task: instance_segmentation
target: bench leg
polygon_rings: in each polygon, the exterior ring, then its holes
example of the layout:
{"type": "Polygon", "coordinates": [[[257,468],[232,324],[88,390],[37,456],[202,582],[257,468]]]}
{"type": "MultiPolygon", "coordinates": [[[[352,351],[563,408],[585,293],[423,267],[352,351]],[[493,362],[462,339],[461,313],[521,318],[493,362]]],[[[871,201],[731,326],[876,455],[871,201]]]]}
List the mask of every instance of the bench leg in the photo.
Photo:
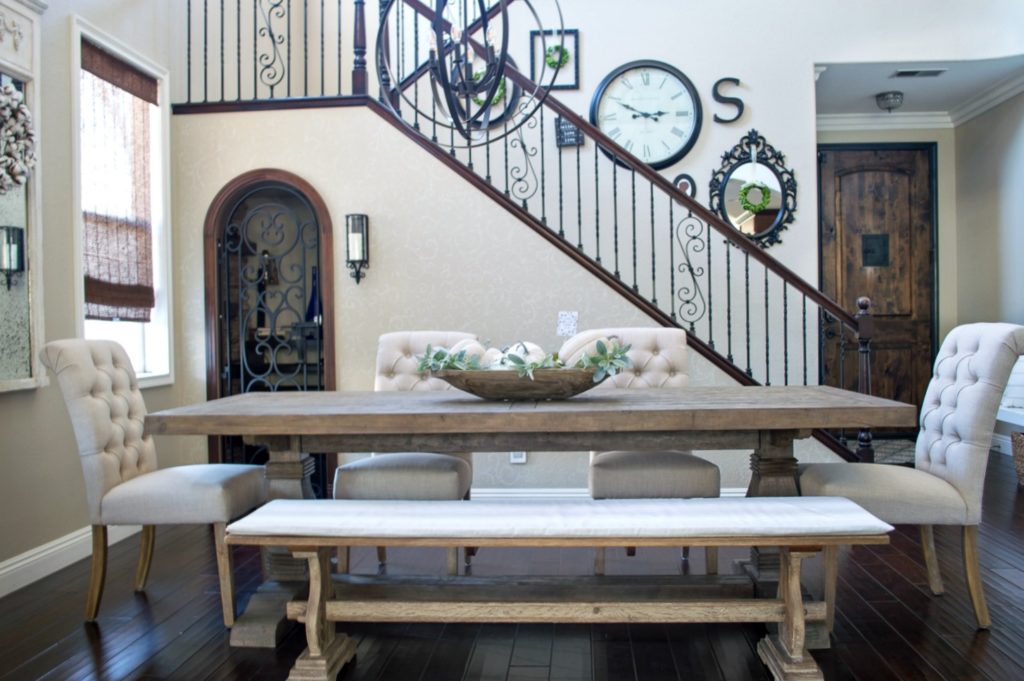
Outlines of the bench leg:
{"type": "Polygon", "coordinates": [[[776,681],[789,681],[806,680],[823,681],[824,677],[820,669],[805,647],[806,621],[800,581],[800,568],[802,559],[813,556],[814,552],[791,550],[783,547],[780,554],[781,562],[778,589],[785,608],[783,621],[779,625],[778,633],[767,636],[757,644],[758,655],[771,672],[776,681]]]}
{"type": "Polygon", "coordinates": [[[605,575],[605,547],[596,547],[595,550],[594,575],[605,575]]]}
{"type": "Polygon", "coordinates": [[[826,605],[826,629],[829,634],[833,631],[835,614],[835,607],[838,573],[838,547],[834,545],[824,546],[823,552],[824,576],[823,599],[826,605]]]}
{"type": "Polygon", "coordinates": [[[298,551],[293,553],[294,557],[307,560],[309,572],[309,593],[305,616],[307,647],[296,661],[288,676],[289,681],[333,681],[344,664],[354,657],[356,650],[356,643],[346,635],[337,635],[334,623],[327,620],[326,611],[326,601],[334,597],[330,566],[330,548],[320,548],[314,551],[298,551]]]}

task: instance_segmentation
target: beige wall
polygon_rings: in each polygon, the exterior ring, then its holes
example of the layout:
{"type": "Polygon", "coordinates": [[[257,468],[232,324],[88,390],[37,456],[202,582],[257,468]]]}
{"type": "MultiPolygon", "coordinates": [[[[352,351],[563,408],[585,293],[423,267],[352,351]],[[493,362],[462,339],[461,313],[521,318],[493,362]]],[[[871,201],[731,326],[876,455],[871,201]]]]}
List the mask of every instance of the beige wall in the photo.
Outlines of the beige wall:
{"type": "MultiPolygon", "coordinates": [[[[41,110],[36,115],[41,157],[37,172],[43,199],[43,258],[46,340],[74,336],[77,311],[73,308],[72,249],[70,245],[71,201],[69,189],[77,176],[71,165],[71,116],[67,105],[71,86],[70,15],[74,13],[158,63],[168,63],[169,41],[163,28],[169,22],[170,3],[113,3],[100,0],[52,0],[42,18],[41,110]]],[[[4,475],[0,477],[0,562],[88,525],[81,469],[71,427],[55,382],[42,389],[0,394],[0,457],[4,462],[4,475]]],[[[180,442],[158,442],[162,465],[205,459],[205,451],[185,452],[180,442]]],[[[179,404],[175,386],[147,390],[145,396],[150,410],[179,404]]]]}
{"type": "Polygon", "coordinates": [[[1024,324],[1024,222],[1021,218],[1021,200],[1024,183],[1024,95],[1019,95],[962,125],[956,129],[957,220],[960,226],[957,233],[959,272],[958,314],[962,322],[998,320],[1024,324]]]}
{"type": "MultiPolygon", "coordinates": [[[[582,326],[642,322],[618,297],[598,294],[585,274],[572,268],[518,223],[460,185],[384,126],[375,125],[366,112],[308,112],[290,114],[291,136],[279,140],[322,151],[315,153],[271,149],[261,114],[177,118],[173,123],[177,383],[145,393],[151,409],[202,398],[203,365],[199,245],[203,215],[214,193],[232,176],[261,165],[278,165],[308,178],[324,195],[335,218],[356,210],[370,214],[375,241],[373,267],[358,288],[340,269],[337,278],[340,388],[367,387],[375,335],[391,327],[433,324],[471,329],[498,342],[524,336],[553,347],[555,314],[560,309],[580,309],[582,326]],[[472,258],[452,257],[450,239],[433,236],[442,228],[460,233],[472,258]],[[513,276],[529,271],[529,287],[524,290],[513,276]],[[442,281],[428,288],[411,282],[442,281]],[[452,218],[471,215],[473,224],[452,218]]],[[[565,98],[583,112],[597,83],[611,68],[631,59],[651,57],[675,63],[693,79],[703,97],[708,120],[715,111],[709,88],[721,76],[741,77],[747,110],[742,120],[730,126],[708,124],[692,154],[665,174],[687,170],[704,187],[721,154],[751,127],[757,127],[787,155],[801,184],[799,216],[784,245],[772,252],[813,280],[816,271],[814,183],[815,151],[813,65],[826,62],[985,58],[1019,53],[1024,4],[1008,0],[969,3],[905,0],[898,15],[891,12],[891,3],[801,0],[769,13],[755,0],[681,5],[669,0],[630,3],[630,12],[617,0],[563,0],[568,25],[581,28],[582,87],[565,98]],[[759,45],[755,59],[736,42],[723,47],[722,36],[735,29],[736,17],[757,16],[764,33],[784,38],[759,45]],[[841,25],[844,31],[820,30],[841,25]]],[[[42,158],[37,177],[43,196],[45,327],[48,340],[74,333],[70,189],[77,179],[70,162],[72,121],[67,106],[71,86],[68,18],[72,11],[177,74],[182,64],[179,15],[184,3],[95,0],[52,0],[42,19],[42,101],[38,119],[42,158]]],[[[41,389],[0,395],[0,454],[6,466],[0,484],[0,560],[11,558],[88,524],[75,445],[56,387],[41,389]]],[[[201,442],[166,439],[157,442],[165,465],[202,459],[201,442]]],[[[939,319],[950,320],[947,304],[961,310],[985,294],[986,282],[966,286],[955,303],[944,293],[939,319]]],[[[509,466],[481,465],[489,484],[520,484],[507,476],[509,466]]],[[[559,484],[581,485],[581,463],[559,469],[559,484]]],[[[957,268],[946,263],[949,235],[940,235],[943,278],[957,268]]],[[[697,365],[697,381],[717,379],[697,365]]],[[[944,231],[951,212],[939,205],[944,231]]],[[[1005,257],[999,246],[986,246],[987,252],[1005,257]]],[[[961,211],[956,218],[962,225],[973,221],[961,211]]]]}

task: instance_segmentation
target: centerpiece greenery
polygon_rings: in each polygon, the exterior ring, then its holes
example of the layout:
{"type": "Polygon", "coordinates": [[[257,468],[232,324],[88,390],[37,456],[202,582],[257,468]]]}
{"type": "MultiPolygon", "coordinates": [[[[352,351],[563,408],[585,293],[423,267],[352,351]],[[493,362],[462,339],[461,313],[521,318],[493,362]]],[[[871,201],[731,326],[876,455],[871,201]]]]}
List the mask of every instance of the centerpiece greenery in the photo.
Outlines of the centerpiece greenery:
{"type": "Polygon", "coordinates": [[[597,340],[593,352],[584,355],[571,366],[567,366],[556,353],[546,354],[536,345],[520,341],[502,349],[488,348],[476,343],[475,348],[459,347],[448,348],[428,346],[418,365],[418,370],[435,373],[446,370],[514,370],[522,377],[534,378],[534,371],[541,369],[586,369],[594,371],[593,380],[596,384],[632,365],[627,353],[631,348],[629,344],[622,346],[615,338],[606,340],[597,340]]]}

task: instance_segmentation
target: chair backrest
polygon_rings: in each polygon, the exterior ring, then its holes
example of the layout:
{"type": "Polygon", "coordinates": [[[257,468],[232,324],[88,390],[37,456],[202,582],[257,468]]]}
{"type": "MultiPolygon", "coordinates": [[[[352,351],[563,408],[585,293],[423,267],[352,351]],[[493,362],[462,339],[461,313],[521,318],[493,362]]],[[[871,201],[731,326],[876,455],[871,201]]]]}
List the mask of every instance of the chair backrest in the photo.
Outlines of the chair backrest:
{"type": "Polygon", "coordinates": [[[379,338],[375,378],[375,390],[380,391],[436,390],[449,389],[450,385],[444,381],[418,370],[419,358],[426,352],[427,346],[451,348],[461,341],[478,339],[475,335],[463,332],[439,331],[400,331],[382,334],[379,338]]]}
{"type": "Polygon", "coordinates": [[[616,339],[621,346],[630,345],[631,349],[626,353],[633,366],[604,382],[597,388],[653,388],[684,387],[689,384],[687,340],[686,333],[683,329],[664,327],[623,327],[588,330],[581,332],[567,340],[559,350],[559,358],[568,365],[574,365],[583,354],[593,353],[598,340],[616,339]]]}
{"type": "Polygon", "coordinates": [[[68,339],[47,343],[40,352],[41,361],[56,375],[72,424],[83,468],[90,517],[94,525],[100,521],[100,505],[105,494],[122,482],[157,469],[157,457],[152,437],[144,434],[145,406],[131,362],[123,348],[116,341],[68,339]]]}
{"type": "Polygon", "coordinates": [[[942,478],[957,488],[967,504],[967,525],[980,522],[983,485],[998,407],[1010,373],[1018,357],[1024,353],[1024,327],[1003,323],[976,323],[956,327],[947,335],[936,357],[933,374],[922,404],[915,458],[916,467],[942,478]]]}

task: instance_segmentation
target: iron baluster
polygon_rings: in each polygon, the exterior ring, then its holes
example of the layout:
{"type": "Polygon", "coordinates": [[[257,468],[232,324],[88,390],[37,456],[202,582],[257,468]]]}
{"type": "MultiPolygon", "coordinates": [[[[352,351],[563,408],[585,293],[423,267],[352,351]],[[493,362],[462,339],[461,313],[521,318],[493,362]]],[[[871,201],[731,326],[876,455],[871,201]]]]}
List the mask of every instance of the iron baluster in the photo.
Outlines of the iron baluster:
{"type": "Polygon", "coordinates": [[[705,238],[705,246],[707,253],[707,270],[708,274],[707,283],[708,342],[709,348],[715,349],[714,336],[713,313],[714,308],[713,304],[712,289],[713,285],[711,249],[712,240],[711,237],[711,228],[709,224],[705,238]]]}
{"type": "Polygon", "coordinates": [[[612,183],[613,187],[613,238],[614,268],[614,275],[616,279],[621,279],[619,263],[619,234],[617,176],[617,172],[618,164],[613,163],[613,179],[612,183]]]}
{"type": "Polygon", "coordinates": [[[750,309],[750,291],[749,252],[744,251],[744,258],[745,313],[745,336],[746,358],[746,374],[752,378],[751,357],[750,309]]]}
{"type": "Polygon", "coordinates": [[[726,296],[727,332],[727,359],[730,363],[734,363],[732,332],[732,288],[731,265],[731,242],[725,240],[726,256],[726,296]]]}
{"type": "MultiPolygon", "coordinates": [[[[414,107],[414,119],[413,126],[415,130],[420,131],[419,119],[420,115],[419,106],[419,79],[416,79],[413,84],[413,100],[417,103],[414,107]]],[[[420,64],[419,41],[419,28],[420,22],[414,19],[413,22],[413,40],[414,62],[420,64]]],[[[489,147],[487,150],[487,156],[489,160],[489,147]]]]}
{"type": "Polygon", "coordinates": [[[637,233],[636,210],[636,174],[635,170],[631,169],[631,205],[632,227],[632,259],[633,281],[632,288],[634,292],[638,292],[637,255],[637,233]]]}
{"type": "Polygon", "coordinates": [[[577,248],[582,250],[583,246],[582,241],[582,203],[581,180],[580,146],[575,146],[576,158],[576,185],[577,207],[577,248]]]}
{"type": "Polygon", "coordinates": [[[807,337],[807,297],[804,295],[801,300],[802,300],[802,348],[803,354],[802,358],[803,364],[803,384],[808,385],[808,357],[807,352],[808,348],[807,337]]]}
{"type": "Polygon", "coordinates": [[[192,0],[188,0],[186,7],[186,40],[187,44],[186,53],[186,83],[187,101],[192,101],[192,41],[192,0]]]}
{"type": "MultiPolygon", "coordinates": [[[[379,95],[379,101],[384,102],[389,101],[390,95],[390,76],[387,69],[379,69],[379,82],[380,86],[379,95]]],[[[378,47],[378,53],[390,53],[388,35],[386,31],[381,34],[381,38],[378,47]]],[[[387,21],[386,14],[388,6],[388,0],[379,0],[379,20],[382,24],[387,21]]],[[[435,133],[432,139],[435,143],[438,141],[435,124],[435,133]]],[[[436,122],[436,110],[432,116],[436,122]]]]}
{"type": "Polygon", "coordinates": [[[209,102],[208,77],[208,49],[209,33],[208,10],[208,0],[204,0],[203,7],[203,19],[204,23],[203,30],[203,102],[209,102]]]}
{"type": "Polygon", "coordinates": [[[599,264],[601,263],[600,250],[600,198],[601,194],[599,180],[599,156],[598,145],[594,144],[594,184],[595,188],[594,203],[595,244],[595,261],[599,264]]]}
{"type": "Polygon", "coordinates": [[[258,71],[257,64],[259,63],[258,56],[257,35],[258,37],[256,12],[254,10],[252,25],[252,61],[253,65],[252,74],[252,97],[254,100],[259,99],[258,80],[257,81],[258,71]]]}
{"type": "Polygon", "coordinates": [[[788,337],[789,330],[788,315],[788,284],[784,279],[782,283],[783,313],[783,362],[784,366],[783,375],[784,385],[790,385],[788,380],[789,374],[788,337]]]}
{"type": "Polygon", "coordinates": [[[565,235],[564,224],[564,187],[563,164],[563,155],[560,149],[556,147],[556,151],[558,160],[558,221],[559,227],[558,232],[558,236],[564,239],[565,235]]]}
{"type": "Polygon", "coordinates": [[[319,66],[320,74],[320,88],[319,92],[320,96],[326,96],[325,75],[325,48],[325,30],[326,20],[324,0],[320,1],[320,16],[319,20],[320,30],[320,62],[319,66]]]}
{"type": "Polygon", "coordinates": [[[308,0],[303,0],[303,92],[304,96],[308,96],[308,74],[308,54],[309,50],[308,43],[308,0]]]}
{"type": "MultiPolygon", "coordinates": [[[[668,244],[670,263],[670,290],[672,302],[670,313],[671,318],[674,323],[677,319],[676,309],[677,305],[677,299],[675,281],[676,266],[675,263],[675,251],[673,241],[673,236],[678,234],[677,230],[678,228],[674,220],[674,201],[670,199],[669,202],[669,246],[668,244]]],[[[691,333],[693,330],[693,326],[691,322],[691,333]]]]}
{"type": "Polygon", "coordinates": [[[767,268],[764,268],[764,322],[765,344],[765,378],[764,385],[771,385],[770,362],[770,332],[769,325],[770,321],[769,306],[769,281],[767,268]]]}
{"type": "Polygon", "coordinates": [[[652,285],[651,294],[651,303],[657,307],[656,269],[656,250],[655,245],[656,241],[655,230],[654,188],[652,183],[649,186],[650,213],[651,233],[650,247],[651,249],[651,281],[652,285]]]}
{"type": "Polygon", "coordinates": [[[539,109],[540,119],[540,179],[541,201],[541,222],[545,227],[547,226],[546,207],[546,180],[545,157],[545,143],[544,108],[539,109]]]}
{"type": "MultiPolygon", "coordinates": [[[[874,329],[874,320],[870,313],[871,301],[868,297],[860,297],[857,301],[858,311],[855,316],[857,323],[858,357],[858,392],[869,395],[872,393],[870,352],[870,345],[874,329]]],[[[864,462],[874,462],[873,438],[870,428],[861,428],[858,434],[858,442],[857,457],[864,462]]]]}
{"type": "Polygon", "coordinates": [[[236,30],[236,101],[241,101],[242,98],[241,83],[242,78],[241,73],[241,12],[240,10],[241,0],[236,0],[236,22],[235,26],[236,30]]]}
{"type": "MultiPolygon", "coordinates": [[[[504,193],[506,197],[510,196],[509,175],[509,146],[508,135],[504,134],[502,139],[503,147],[505,184],[504,193]]],[[[508,118],[506,116],[504,123],[505,132],[507,133],[508,118]]],[[[454,126],[451,127],[453,137],[454,135],[454,126]]],[[[467,105],[467,111],[469,108],[467,105]]]]}
{"type": "Polygon", "coordinates": [[[293,72],[292,61],[292,40],[291,42],[292,30],[291,22],[292,16],[292,0],[287,0],[286,32],[286,76],[287,80],[286,85],[286,95],[291,98],[292,90],[292,76],[293,72]]]}
{"type": "Polygon", "coordinates": [[[220,56],[220,101],[225,101],[225,43],[224,0],[220,1],[220,42],[219,46],[220,56]]]}

